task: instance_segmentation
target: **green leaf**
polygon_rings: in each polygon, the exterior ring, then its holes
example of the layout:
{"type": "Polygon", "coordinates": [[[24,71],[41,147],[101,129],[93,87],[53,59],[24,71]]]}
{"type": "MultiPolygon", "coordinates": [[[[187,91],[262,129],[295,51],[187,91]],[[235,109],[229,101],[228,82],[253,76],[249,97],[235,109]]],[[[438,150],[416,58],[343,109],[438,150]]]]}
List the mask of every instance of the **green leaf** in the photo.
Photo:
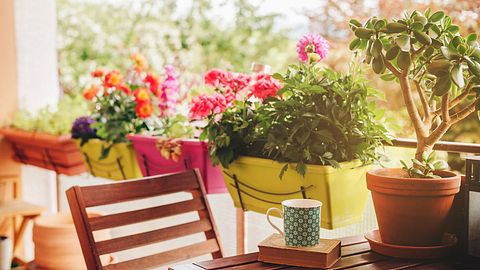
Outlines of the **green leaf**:
{"type": "Polygon", "coordinates": [[[408,26],[404,24],[397,22],[391,22],[386,25],[387,31],[390,33],[400,33],[406,31],[408,28],[408,26]]]}
{"type": "Polygon", "coordinates": [[[448,169],[448,163],[446,161],[442,160],[438,160],[433,163],[433,164],[434,169],[437,170],[444,170],[448,169]]]}
{"type": "Polygon", "coordinates": [[[386,22],[384,20],[380,20],[376,22],[374,26],[374,28],[377,32],[378,31],[384,27],[385,27],[386,22]]]}
{"type": "Polygon", "coordinates": [[[405,52],[409,52],[411,48],[410,40],[410,36],[406,35],[401,35],[395,39],[395,42],[400,49],[401,51],[405,52]]]}
{"type": "Polygon", "coordinates": [[[450,90],[452,83],[450,76],[446,75],[444,75],[446,76],[438,77],[436,82],[433,88],[433,94],[437,96],[442,96],[448,92],[450,90]]]}
{"type": "Polygon", "coordinates": [[[437,22],[441,20],[445,15],[446,14],[442,11],[438,11],[434,13],[430,16],[429,21],[432,22],[437,22]]]}
{"type": "Polygon", "coordinates": [[[472,73],[476,76],[480,76],[480,64],[477,62],[467,58],[467,65],[471,73],[472,73]]]}
{"type": "Polygon", "coordinates": [[[410,57],[410,53],[409,52],[401,51],[397,59],[397,64],[400,69],[405,70],[409,68],[411,61],[410,57]]]}
{"type": "Polygon", "coordinates": [[[355,30],[357,27],[361,27],[362,25],[359,21],[355,19],[351,19],[349,22],[349,25],[352,30],[355,30]]]}
{"type": "Polygon", "coordinates": [[[438,76],[444,75],[448,73],[451,65],[450,61],[443,59],[439,59],[441,60],[436,60],[431,63],[427,66],[427,71],[432,74],[438,76]]]}
{"type": "Polygon", "coordinates": [[[410,28],[413,30],[419,31],[423,30],[424,26],[422,23],[418,22],[414,22],[414,23],[410,25],[410,28]]]}
{"type": "Polygon", "coordinates": [[[281,169],[280,173],[279,174],[279,178],[282,179],[285,173],[286,172],[287,172],[289,165],[287,162],[281,169]]]}
{"type": "Polygon", "coordinates": [[[446,59],[451,60],[459,58],[461,56],[455,50],[449,47],[443,46],[440,49],[442,54],[446,59]]]}
{"type": "Polygon", "coordinates": [[[394,46],[392,47],[386,52],[385,57],[387,60],[392,60],[396,58],[400,50],[401,49],[397,46],[394,46]]]}
{"type": "MultiPolygon", "coordinates": [[[[374,41],[371,49],[371,53],[374,58],[379,58],[381,56],[382,50],[382,43],[379,39],[375,39],[375,41],[374,41]]],[[[382,62],[383,64],[383,61],[382,62]]]]}
{"type": "Polygon", "coordinates": [[[468,35],[466,39],[469,44],[473,44],[477,39],[477,34],[473,33],[472,33],[468,35]]]}
{"type": "Polygon", "coordinates": [[[432,42],[431,38],[425,33],[424,32],[420,32],[416,30],[412,33],[414,33],[414,37],[421,43],[425,45],[430,45],[432,42]]]}
{"type": "Polygon", "coordinates": [[[455,25],[454,24],[450,25],[447,29],[447,31],[451,33],[451,34],[455,34],[459,32],[460,28],[458,25],[455,25]]]}
{"type": "Polygon", "coordinates": [[[382,57],[378,57],[380,58],[374,58],[372,62],[372,68],[376,74],[382,74],[384,72],[386,68],[382,57]]]}
{"type": "Polygon", "coordinates": [[[274,78],[280,81],[283,81],[284,78],[283,75],[282,75],[279,73],[275,73],[271,76],[274,78]]]}
{"type": "Polygon", "coordinates": [[[355,34],[358,38],[365,39],[369,39],[374,33],[374,31],[373,30],[361,27],[359,27],[355,30],[355,34]]]}
{"type": "Polygon", "coordinates": [[[422,24],[423,25],[427,24],[428,21],[427,18],[420,14],[418,14],[418,15],[414,17],[414,21],[422,24]]]}
{"type": "Polygon", "coordinates": [[[465,85],[462,66],[460,64],[456,64],[452,69],[450,72],[452,81],[460,88],[464,87],[465,85]]]}
{"type": "Polygon", "coordinates": [[[359,48],[361,41],[359,38],[355,38],[357,39],[353,39],[349,45],[349,49],[353,51],[359,48]]]}
{"type": "Polygon", "coordinates": [[[298,162],[296,166],[296,170],[300,175],[304,176],[306,172],[307,168],[306,164],[302,162],[298,162]]]}

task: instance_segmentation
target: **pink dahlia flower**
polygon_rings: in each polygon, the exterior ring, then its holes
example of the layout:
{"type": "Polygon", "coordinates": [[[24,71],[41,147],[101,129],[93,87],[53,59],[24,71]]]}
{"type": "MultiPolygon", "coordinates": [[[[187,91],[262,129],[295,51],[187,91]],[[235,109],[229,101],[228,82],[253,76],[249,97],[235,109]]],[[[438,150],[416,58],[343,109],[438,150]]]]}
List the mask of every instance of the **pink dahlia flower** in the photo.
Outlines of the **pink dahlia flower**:
{"type": "Polygon", "coordinates": [[[271,96],[275,96],[278,91],[279,90],[283,87],[281,83],[270,75],[265,73],[260,73],[255,76],[253,80],[253,84],[250,86],[250,90],[249,97],[253,96],[262,99],[266,99],[266,98],[271,96]]]}
{"type": "Polygon", "coordinates": [[[206,118],[212,114],[216,114],[224,112],[227,107],[227,103],[225,97],[216,92],[210,95],[203,94],[192,98],[189,114],[189,119],[195,119],[200,120],[206,118]]]}
{"type": "Polygon", "coordinates": [[[297,50],[299,60],[303,62],[308,62],[308,53],[314,53],[318,54],[319,58],[317,62],[323,60],[327,56],[329,49],[329,44],[327,40],[320,35],[307,34],[298,41],[296,50],[297,50]]]}

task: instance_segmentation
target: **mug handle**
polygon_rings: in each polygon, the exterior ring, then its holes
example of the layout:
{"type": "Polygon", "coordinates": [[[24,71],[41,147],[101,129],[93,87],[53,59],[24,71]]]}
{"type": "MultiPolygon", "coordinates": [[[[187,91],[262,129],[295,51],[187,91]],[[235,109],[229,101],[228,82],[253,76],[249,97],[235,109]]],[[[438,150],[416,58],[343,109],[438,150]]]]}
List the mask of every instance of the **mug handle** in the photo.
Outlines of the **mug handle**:
{"type": "Polygon", "coordinates": [[[284,216],[282,210],[281,210],[277,208],[269,208],[266,213],[267,220],[270,225],[276,230],[279,232],[282,237],[284,237],[284,232],[275,225],[273,223],[270,219],[270,214],[271,212],[275,212],[279,213],[282,219],[283,219],[284,216]]]}

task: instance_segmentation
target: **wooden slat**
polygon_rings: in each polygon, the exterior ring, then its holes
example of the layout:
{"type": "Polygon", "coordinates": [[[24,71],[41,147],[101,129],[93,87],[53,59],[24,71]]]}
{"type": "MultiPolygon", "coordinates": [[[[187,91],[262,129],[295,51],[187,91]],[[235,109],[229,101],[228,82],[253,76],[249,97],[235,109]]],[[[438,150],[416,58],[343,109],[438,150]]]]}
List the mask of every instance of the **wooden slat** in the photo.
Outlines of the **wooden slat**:
{"type": "Polygon", "coordinates": [[[200,197],[194,199],[171,204],[132,211],[109,215],[105,216],[93,217],[89,219],[90,225],[93,231],[122,226],[146,221],[166,217],[185,213],[194,211],[205,210],[205,205],[203,199],[200,197]]]}
{"type": "Polygon", "coordinates": [[[194,171],[186,171],[186,172],[168,175],[147,177],[140,180],[133,180],[119,183],[103,185],[82,187],[82,193],[85,204],[86,207],[90,207],[108,204],[118,203],[133,200],[190,190],[198,189],[199,185],[194,171]],[[138,182],[142,180],[142,184],[138,182]]]}
{"type": "Polygon", "coordinates": [[[203,270],[205,269],[201,267],[194,264],[182,264],[184,265],[180,265],[173,267],[169,267],[168,270],[203,270]]]}
{"type": "Polygon", "coordinates": [[[452,262],[446,261],[448,262],[429,262],[422,265],[416,266],[410,268],[408,269],[423,270],[460,270],[458,269],[467,270],[480,269],[480,265],[465,266],[461,265],[456,265],[452,262]]]}
{"type": "Polygon", "coordinates": [[[338,239],[341,241],[341,245],[342,247],[346,246],[353,245],[361,243],[363,243],[367,242],[367,241],[363,235],[357,235],[355,236],[351,236],[345,237],[338,239]]]}
{"type": "Polygon", "coordinates": [[[359,254],[341,258],[332,268],[338,270],[351,268],[355,266],[359,266],[369,264],[376,262],[383,261],[391,259],[392,258],[372,252],[368,252],[368,253],[359,254]]]}
{"type": "Polygon", "coordinates": [[[134,248],[173,239],[197,233],[208,231],[212,229],[211,222],[207,219],[200,220],[175,226],[165,228],[137,234],[125,236],[99,242],[96,243],[97,250],[100,255],[111,253],[134,248]]]}
{"type": "Polygon", "coordinates": [[[368,243],[363,243],[345,246],[343,247],[341,247],[341,253],[342,257],[345,257],[368,252],[371,250],[369,243],[367,242],[368,243]]]}
{"type": "Polygon", "coordinates": [[[85,261],[86,265],[89,270],[95,269],[99,269],[101,265],[101,262],[98,254],[95,248],[90,244],[94,243],[94,237],[92,231],[88,222],[88,215],[84,206],[83,198],[81,192],[81,187],[75,186],[67,190],[66,194],[74,223],[85,261]]]}
{"type": "Polygon", "coordinates": [[[286,268],[290,269],[289,266],[283,265],[273,264],[261,262],[256,262],[248,264],[247,264],[230,267],[227,269],[232,270],[254,270],[252,269],[259,270],[269,270],[286,269],[286,268]]]}
{"type": "Polygon", "coordinates": [[[256,253],[251,253],[243,255],[237,256],[227,257],[219,259],[201,262],[195,263],[197,265],[205,269],[218,269],[227,267],[256,262],[258,258],[258,252],[254,252],[256,253]]]}
{"type": "MultiPolygon", "coordinates": [[[[385,269],[393,269],[397,270],[404,269],[411,269],[411,268],[416,266],[423,265],[428,262],[416,260],[398,259],[392,258],[384,261],[376,262],[355,267],[349,268],[348,269],[356,270],[385,269]]],[[[438,269],[436,268],[431,268],[434,269],[438,269]]]]}
{"type": "Polygon", "coordinates": [[[212,218],[213,216],[208,200],[205,199],[205,195],[201,195],[206,193],[206,192],[201,175],[199,170],[194,170],[195,176],[199,186],[201,193],[193,192],[192,194],[193,198],[200,198],[204,199],[204,202],[206,206],[206,211],[200,212],[198,213],[201,219],[205,218],[210,220],[212,225],[213,230],[207,231],[205,233],[205,237],[208,239],[216,239],[219,250],[211,254],[214,259],[221,258],[224,256],[224,249],[222,244],[220,240],[220,235],[219,235],[215,220],[212,218]]]}
{"type": "Polygon", "coordinates": [[[172,264],[176,262],[187,260],[192,258],[211,253],[213,253],[219,250],[219,247],[215,239],[211,239],[206,241],[160,253],[140,258],[114,264],[102,267],[105,270],[122,270],[143,269],[147,269],[153,266],[159,266],[172,264]]]}

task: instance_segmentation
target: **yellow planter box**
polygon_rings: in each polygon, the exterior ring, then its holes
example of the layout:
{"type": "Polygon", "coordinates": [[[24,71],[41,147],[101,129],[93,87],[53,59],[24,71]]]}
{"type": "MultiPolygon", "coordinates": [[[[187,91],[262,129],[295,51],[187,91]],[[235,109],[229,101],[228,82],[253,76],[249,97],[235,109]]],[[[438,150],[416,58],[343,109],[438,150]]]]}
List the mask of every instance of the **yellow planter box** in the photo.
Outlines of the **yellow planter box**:
{"type": "Polygon", "coordinates": [[[333,229],[356,223],[362,220],[364,211],[368,197],[365,178],[370,166],[363,166],[359,160],[340,163],[341,167],[337,169],[330,166],[307,165],[307,174],[303,177],[295,171],[295,164],[291,164],[281,180],[279,174],[284,164],[267,159],[248,157],[239,157],[228,168],[222,168],[226,185],[236,207],[261,213],[265,213],[271,207],[281,207],[281,202],[288,199],[299,198],[309,198],[321,201],[323,204],[321,212],[321,227],[327,229],[333,229]]]}
{"type": "MultiPolygon", "coordinates": [[[[93,176],[106,178],[114,180],[123,180],[143,177],[137,163],[135,152],[131,144],[123,143],[118,143],[113,145],[108,156],[104,159],[100,160],[101,148],[106,143],[98,139],[91,139],[80,148],[81,153],[82,152],[85,164],[89,173],[93,175],[93,176]]],[[[78,145],[80,144],[79,140],[76,140],[78,145]]]]}

